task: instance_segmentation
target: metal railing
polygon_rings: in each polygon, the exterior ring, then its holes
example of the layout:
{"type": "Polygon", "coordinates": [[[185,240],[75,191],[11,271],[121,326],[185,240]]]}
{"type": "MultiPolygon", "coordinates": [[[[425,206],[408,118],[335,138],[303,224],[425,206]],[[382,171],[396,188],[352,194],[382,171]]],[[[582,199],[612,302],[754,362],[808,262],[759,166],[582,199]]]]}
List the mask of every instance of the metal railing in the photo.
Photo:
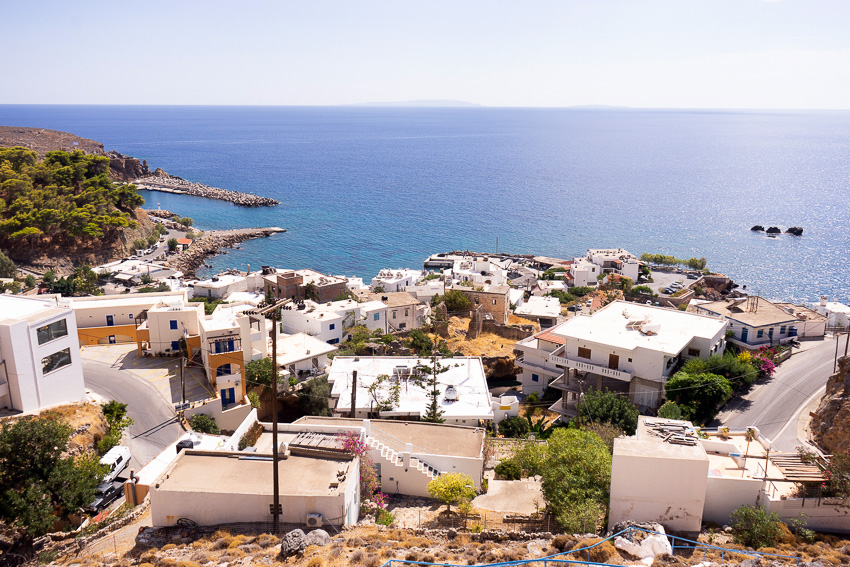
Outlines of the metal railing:
{"type": "MultiPolygon", "coordinates": [[[[658,535],[668,538],[674,554],[677,549],[693,552],[703,551],[704,561],[709,551],[720,552],[720,566],[724,565],[727,555],[732,556],[739,555],[760,558],[774,558],[791,559],[799,566],[802,557],[728,548],[713,545],[637,527],[630,527],[609,536],[587,547],[538,558],[484,564],[480,567],[501,567],[531,565],[544,565],[542,566],[569,564],[608,567],[618,567],[613,564],[601,562],[590,561],[592,550],[606,542],[619,537],[629,539],[636,533],[658,535]]],[[[462,567],[458,564],[422,562],[403,559],[390,559],[380,567],[393,567],[397,565],[422,565],[446,567],[462,567]]]]}

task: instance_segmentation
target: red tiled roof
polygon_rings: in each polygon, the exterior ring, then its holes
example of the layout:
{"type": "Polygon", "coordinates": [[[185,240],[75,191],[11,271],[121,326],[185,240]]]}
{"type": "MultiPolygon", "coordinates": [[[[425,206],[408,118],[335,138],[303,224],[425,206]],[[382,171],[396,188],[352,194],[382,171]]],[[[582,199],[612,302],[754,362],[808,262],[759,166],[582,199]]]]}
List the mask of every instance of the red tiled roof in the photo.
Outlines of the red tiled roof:
{"type": "Polygon", "coordinates": [[[192,243],[192,239],[184,238],[179,238],[181,239],[177,239],[177,243],[181,245],[189,245],[192,243]]]}
{"type": "Polygon", "coordinates": [[[540,340],[544,340],[553,343],[562,345],[566,343],[566,338],[562,336],[552,334],[548,330],[539,333],[535,336],[540,340]]]}

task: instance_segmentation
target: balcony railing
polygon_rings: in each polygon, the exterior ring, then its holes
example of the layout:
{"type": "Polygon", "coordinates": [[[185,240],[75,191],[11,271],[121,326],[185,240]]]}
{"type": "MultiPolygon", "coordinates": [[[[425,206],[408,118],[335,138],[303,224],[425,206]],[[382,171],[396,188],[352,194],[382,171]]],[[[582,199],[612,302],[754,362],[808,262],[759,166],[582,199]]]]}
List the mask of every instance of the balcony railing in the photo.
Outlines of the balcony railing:
{"type": "Polygon", "coordinates": [[[242,347],[240,338],[218,338],[209,340],[209,354],[219,354],[223,353],[241,351],[242,347]]]}
{"type": "Polygon", "coordinates": [[[560,365],[566,368],[571,368],[618,379],[618,380],[629,381],[632,379],[632,374],[603,366],[587,362],[579,361],[559,356],[553,354],[548,357],[549,362],[554,365],[560,365]]]}
{"type": "Polygon", "coordinates": [[[559,400],[549,407],[549,410],[568,417],[575,417],[578,415],[577,408],[577,402],[574,400],[569,401],[561,399],[559,400]]]}

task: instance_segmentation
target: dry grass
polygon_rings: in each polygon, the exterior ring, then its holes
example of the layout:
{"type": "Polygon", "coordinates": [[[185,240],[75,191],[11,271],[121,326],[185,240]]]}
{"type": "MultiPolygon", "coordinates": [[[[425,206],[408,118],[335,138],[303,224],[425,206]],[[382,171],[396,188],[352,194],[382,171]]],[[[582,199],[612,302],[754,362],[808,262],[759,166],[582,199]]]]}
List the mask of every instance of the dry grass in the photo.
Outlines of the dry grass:
{"type": "MultiPolygon", "coordinates": [[[[69,441],[69,448],[72,453],[86,452],[94,450],[95,445],[106,433],[108,429],[106,422],[99,405],[90,403],[74,403],[48,409],[40,414],[40,418],[57,419],[67,422],[74,430],[89,423],[88,431],[81,434],[72,436],[69,441]]],[[[13,416],[2,420],[3,423],[14,423],[21,417],[13,416]]]]}
{"type": "MultiPolygon", "coordinates": [[[[470,320],[469,318],[451,317],[449,321],[449,332],[450,336],[446,341],[448,346],[452,351],[459,352],[466,356],[478,356],[491,357],[512,355],[516,340],[508,339],[489,333],[483,333],[475,339],[468,339],[466,335],[470,320]]],[[[531,322],[512,315],[512,319],[517,319],[510,324],[531,324],[531,322]]]]}

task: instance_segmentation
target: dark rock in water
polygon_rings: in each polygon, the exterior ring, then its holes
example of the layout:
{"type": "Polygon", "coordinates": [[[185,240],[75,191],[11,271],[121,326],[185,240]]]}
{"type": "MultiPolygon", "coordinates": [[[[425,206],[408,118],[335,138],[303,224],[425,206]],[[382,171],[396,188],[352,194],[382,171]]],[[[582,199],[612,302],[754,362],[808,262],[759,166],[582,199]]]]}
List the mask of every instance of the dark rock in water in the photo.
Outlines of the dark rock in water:
{"type": "Polygon", "coordinates": [[[767,234],[779,234],[782,232],[781,231],[778,227],[772,226],[767,229],[767,234]]]}
{"type": "Polygon", "coordinates": [[[803,228],[794,226],[789,228],[785,231],[786,234],[790,234],[796,236],[801,236],[803,232],[803,228]]]}
{"type": "Polygon", "coordinates": [[[761,225],[755,225],[749,230],[754,231],[763,231],[765,230],[763,226],[761,225]]]}

